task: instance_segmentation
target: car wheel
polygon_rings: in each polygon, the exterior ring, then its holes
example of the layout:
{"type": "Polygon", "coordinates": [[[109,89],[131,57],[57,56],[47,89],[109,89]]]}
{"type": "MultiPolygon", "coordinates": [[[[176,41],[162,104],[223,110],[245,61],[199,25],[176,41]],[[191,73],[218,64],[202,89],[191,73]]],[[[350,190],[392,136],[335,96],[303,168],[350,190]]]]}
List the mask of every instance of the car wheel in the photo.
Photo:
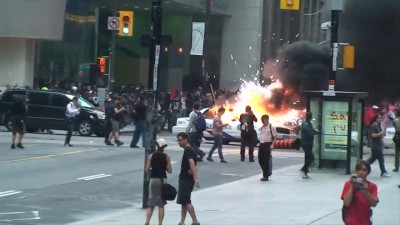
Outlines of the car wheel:
{"type": "Polygon", "coordinates": [[[5,126],[8,131],[11,131],[12,129],[12,124],[11,117],[9,116],[5,118],[5,126]]]}
{"type": "Polygon", "coordinates": [[[78,132],[81,136],[91,136],[93,132],[93,124],[90,120],[86,119],[82,119],[84,120],[79,121],[77,128],[78,132]]]}

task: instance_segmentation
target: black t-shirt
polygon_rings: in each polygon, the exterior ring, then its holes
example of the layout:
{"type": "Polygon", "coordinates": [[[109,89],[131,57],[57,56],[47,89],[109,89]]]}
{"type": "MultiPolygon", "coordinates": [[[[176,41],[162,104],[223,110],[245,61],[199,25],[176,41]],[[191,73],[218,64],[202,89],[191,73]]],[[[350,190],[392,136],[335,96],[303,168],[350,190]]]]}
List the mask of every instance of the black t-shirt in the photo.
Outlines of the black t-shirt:
{"type": "Polygon", "coordinates": [[[240,115],[240,122],[243,122],[247,123],[248,128],[249,130],[253,130],[254,128],[254,122],[257,122],[257,119],[254,114],[250,113],[244,113],[240,115]]]}
{"type": "Polygon", "coordinates": [[[146,117],[147,107],[143,102],[139,102],[136,106],[135,111],[135,120],[138,121],[146,121],[146,117]]]}
{"type": "Polygon", "coordinates": [[[14,116],[18,116],[20,117],[25,116],[25,106],[23,102],[16,102],[12,104],[11,109],[11,114],[14,116]]]}
{"type": "Polygon", "coordinates": [[[190,146],[186,147],[185,147],[182,159],[181,167],[181,171],[179,177],[181,179],[193,179],[193,175],[190,175],[188,171],[190,170],[190,168],[189,159],[193,159],[196,166],[197,164],[197,155],[194,149],[190,146]]]}
{"type": "Polygon", "coordinates": [[[151,161],[152,168],[151,173],[151,178],[159,178],[164,177],[162,178],[167,178],[166,173],[167,163],[167,159],[166,161],[167,155],[164,153],[158,152],[154,152],[152,156],[151,161]]]}

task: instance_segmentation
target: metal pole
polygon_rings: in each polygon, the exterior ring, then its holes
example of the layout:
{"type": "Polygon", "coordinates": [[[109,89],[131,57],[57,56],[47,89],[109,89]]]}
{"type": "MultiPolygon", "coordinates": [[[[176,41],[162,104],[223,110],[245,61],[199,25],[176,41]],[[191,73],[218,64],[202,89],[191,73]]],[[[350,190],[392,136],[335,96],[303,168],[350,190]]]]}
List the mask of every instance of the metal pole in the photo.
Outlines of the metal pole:
{"type": "MultiPolygon", "coordinates": [[[[207,43],[209,42],[207,40],[204,36],[203,60],[202,65],[203,69],[203,73],[205,81],[203,84],[204,85],[203,88],[207,88],[207,90],[210,83],[209,69],[209,65],[208,64],[210,60],[209,61],[208,47],[209,47],[207,43]]],[[[212,0],[206,0],[206,10],[205,29],[205,36],[209,34],[210,28],[211,12],[211,8],[212,0]]]]}
{"type": "MultiPolygon", "coordinates": [[[[114,31],[113,29],[111,39],[109,53],[110,51],[109,66],[109,70],[108,85],[109,91],[112,91],[112,83],[115,82],[115,69],[116,51],[116,43],[117,31],[114,31]]],[[[114,11],[113,16],[118,16],[119,11],[114,11]]]]}
{"type": "Polygon", "coordinates": [[[338,45],[339,47],[338,39],[339,31],[338,33],[339,27],[339,10],[332,10],[331,13],[331,50],[332,60],[331,65],[332,63],[331,69],[331,73],[329,81],[329,91],[335,91],[336,73],[337,69],[337,65],[338,45]]]}
{"type": "MultiPolygon", "coordinates": [[[[158,104],[157,99],[158,93],[159,65],[160,47],[161,43],[162,25],[162,9],[161,0],[157,0],[152,3],[151,18],[151,26],[152,32],[150,49],[149,72],[149,80],[148,84],[149,90],[153,90],[153,102],[152,107],[148,107],[152,112],[148,113],[146,124],[147,126],[146,134],[147,140],[144,156],[144,167],[146,163],[149,155],[155,151],[157,131],[158,125],[158,112],[157,108],[158,104]]],[[[143,189],[142,208],[147,208],[147,203],[149,192],[149,178],[148,174],[144,169],[143,180],[143,189]]]]}

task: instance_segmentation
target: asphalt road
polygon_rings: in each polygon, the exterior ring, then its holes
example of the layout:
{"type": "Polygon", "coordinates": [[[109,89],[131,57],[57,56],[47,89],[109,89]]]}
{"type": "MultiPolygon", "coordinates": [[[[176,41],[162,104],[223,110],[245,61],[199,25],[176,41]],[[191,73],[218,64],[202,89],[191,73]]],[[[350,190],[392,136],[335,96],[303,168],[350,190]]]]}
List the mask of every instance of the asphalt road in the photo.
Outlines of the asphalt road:
{"type": "MultiPolygon", "coordinates": [[[[23,142],[26,148],[22,150],[10,150],[10,133],[3,130],[0,135],[0,224],[65,224],[113,212],[134,206],[140,208],[142,199],[144,149],[132,149],[128,147],[131,137],[128,133],[120,138],[126,145],[119,147],[106,147],[102,138],[73,136],[71,142],[75,146],[71,148],[63,146],[64,135],[62,131],[51,134],[27,134],[23,142]]],[[[255,175],[260,173],[259,163],[239,162],[239,145],[225,145],[224,150],[225,158],[231,163],[223,164],[218,162],[217,151],[214,155],[215,162],[209,162],[199,163],[200,189],[222,184],[255,175]]],[[[164,138],[170,143],[166,151],[170,155],[173,162],[173,172],[169,177],[169,182],[176,185],[179,172],[182,153],[175,140],[175,136],[169,133],[163,133],[158,136],[164,138]]],[[[302,163],[302,153],[295,150],[274,152],[274,169],[302,163]]],[[[207,151],[211,148],[211,143],[204,143],[201,148],[207,151]]]]}

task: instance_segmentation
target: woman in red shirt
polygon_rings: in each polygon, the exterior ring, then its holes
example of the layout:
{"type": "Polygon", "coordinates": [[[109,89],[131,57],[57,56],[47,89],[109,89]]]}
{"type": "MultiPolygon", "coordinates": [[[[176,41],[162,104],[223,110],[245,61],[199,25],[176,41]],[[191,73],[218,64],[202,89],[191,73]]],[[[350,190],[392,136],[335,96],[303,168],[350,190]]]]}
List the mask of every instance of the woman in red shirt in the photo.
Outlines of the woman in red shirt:
{"type": "Polygon", "coordinates": [[[356,165],[356,174],[351,176],[349,180],[344,184],[344,186],[341,197],[343,201],[345,209],[347,209],[346,215],[344,217],[344,221],[346,225],[372,225],[371,219],[372,213],[371,207],[375,207],[379,201],[377,194],[377,185],[371,182],[366,179],[370,172],[371,172],[371,168],[368,162],[364,160],[360,160],[356,165]]]}

